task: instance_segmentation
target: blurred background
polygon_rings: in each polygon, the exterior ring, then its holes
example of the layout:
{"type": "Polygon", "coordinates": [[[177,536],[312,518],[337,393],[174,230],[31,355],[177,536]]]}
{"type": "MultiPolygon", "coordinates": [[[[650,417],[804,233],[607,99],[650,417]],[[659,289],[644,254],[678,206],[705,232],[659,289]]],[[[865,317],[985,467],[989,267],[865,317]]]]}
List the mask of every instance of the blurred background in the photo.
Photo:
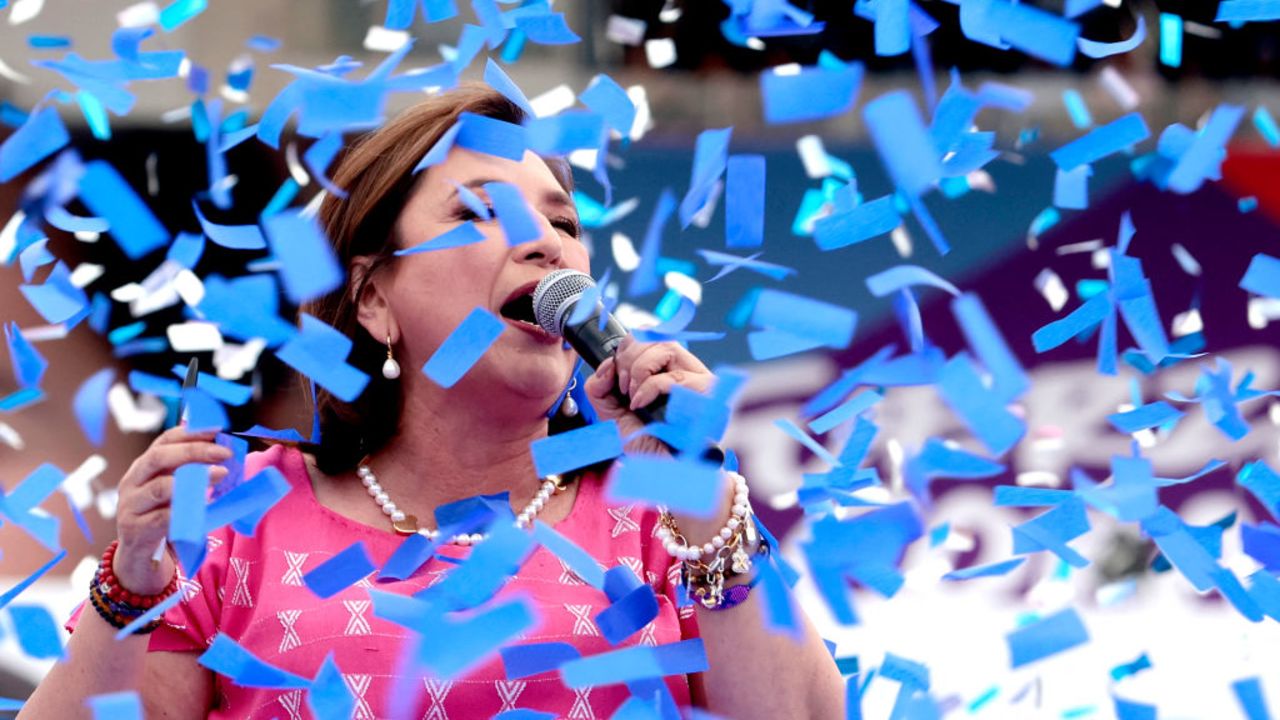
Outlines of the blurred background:
{"type": "MultiPolygon", "coordinates": [[[[1159,499],[1192,525],[1265,521],[1267,514],[1234,480],[1243,463],[1280,461],[1280,404],[1266,397],[1241,407],[1251,432],[1234,443],[1195,410],[1172,430],[1122,435],[1105,416],[1170,392],[1193,395],[1203,360],[1186,361],[1155,374],[1123,362],[1114,377],[1096,373],[1093,338],[1038,355],[1030,334],[1074,308],[1106,270],[1098,250],[1113,243],[1126,211],[1138,229],[1129,254],[1142,259],[1167,331],[1190,351],[1224,358],[1263,391],[1280,387],[1280,307],[1236,286],[1254,254],[1280,250],[1280,141],[1246,118],[1232,137],[1219,179],[1183,196],[1164,191],[1135,176],[1136,153],[1118,153],[1092,165],[1086,210],[1053,210],[1055,166],[1048,152],[1135,109],[1156,135],[1172,122],[1195,128],[1221,103],[1280,111],[1280,22],[1215,23],[1218,2],[1030,2],[1054,15],[1080,8],[1081,37],[1113,43],[1132,37],[1141,19],[1149,37],[1131,52],[1054,67],[1015,50],[998,50],[964,36],[958,3],[924,0],[914,5],[937,23],[924,52],[878,57],[872,25],[849,2],[793,2],[826,26],[819,32],[787,36],[726,38],[726,3],[634,0],[558,2],[580,44],[506,46],[491,53],[534,102],[564,85],[576,92],[605,72],[645,107],[629,141],[612,143],[608,156],[617,217],[590,231],[595,275],[625,276],[662,189],[681,195],[688,185],[697,133],[732,126],[732,152],[763,154],[768,167],[763,260],[796,270],[786,289],[858,311],[858,331],[850,348],[755,362],[735,310],[754,288],[779,284],[742,269],[699,289],[693,330],[726,330],[724,339],[689,345],[709,366],[735,365],[751,373],[726,436],[751,483],[758,510],[800,566],[806,530],[796,495],[804,473],[824,470],[825,463],[774,426],[779,417],[800,422],[805,401],[887,344],[903,350],[908,342],[890,299],[871,296],[864,279],[903,262],[918,265],[981,297],[1033,381],[1017,406],[1029,434],[1005,459],[1007,472],[979,482],[935,482],[924,516],[938,540],[913,545],[901,563],[907,583],[891,600],[857,588],[858,626],[840,626],[807,580],[796,592],[850,671],[876,667],[887,651],[929,665],[934,694],[951,717],[1113,717],[1112,694],[1160,705],[1162,717],[1244,718],[1229,683],[1253,675],[1280,701],[1280,638],[1274,619],[1251,625],[1218,596],[1198,594],[1178,573],[1154,563],[1155,549],[1135,528],[1090,511],[1093,531],[1072,545],[1094,562],[1077,570],[1042,552],[1005,576],[966,583],[939,583],[947,571],[1010,557],[1010,528],[1034,513],[991,505],[994,484],[1065,487],[1072,467],[1104,479],[1112,458],[1137,441],[1162,478],[1189,476],[1214,457],[1227,463],[1194,483],[1164,490],[1159,499]],[[857,104],[906,88],[927,114],[957,76],[970,89],[992,81],[1016,87],[1033,98],[1023,113],[983,109],[975,125],[995,134],[999,158],[925,200],[953,250],[941,256],[911,218],[889,235],[828,253],[817,249],[803,209],[842,173],[805,166],[800,149],[817,141],[832,165],[846,164],[866,198],[894,191],[857,110],[818,122],[766,123],[759,76],[778,65],[815,65],[823,52],[866,65],[857,104]],[[1011,672],[1003,637],[1027,614],[1068,604],[1077,606],[1091,634],[1089,645],[1011,672]],[[1114,670],[1146,654],[1153,669],[1117,680],[1114,670]],[[1088,117],[1070,112],[1063,93],[1078,93],[1088,117]]],[[[41,508],[60,519],[67,558],[21,596],[63,618],[79,600],[97,556],[113,535],[111,486],[176,410],[172,401],[127,389],[131,369],[166,376],[195,355],[223,378],[252,388],[252,401],[231,411],[236,429],[256,423],[310,434],[310,417],[297,376],[262,348],[228,343],[219,351],[175,351],[165,329],[186,319],[179,299],[136,318],[127,303],[145,292],[156,263],[130,261],[112,242],[50,228],[48,249],[68,265],[102,268],[83,287],[111,299],[104,333],[83,324],[63,336],[26,302],[19,262],[0,267],[0,306],[50,362],[41,402],[0,412],[0,478],[8,491],[45,461],[72,475],[41,508]],[[95,447],[78,428],[71,401],[85,379],[110,366],[118,385],[104,443],[95,447]],[[221,362],[235,350],[249,362],[221,362]]],[[[179,50],[210,75],[203,108],[218,105],[224,133],[247,126],[292,77],[272,64],[318,67],[345,55],[371,68],[404,36],[382,30],[387,3],[350,0],[213,2],[188,23],[148,40],[148,48],[179,50]]],[[[185,77],[136,84],[132,110],[95,129],[73,105],[59,107],[81,157],[109,159],[171,231],[200,232],[190,199],[208,187],[205,147],[193,129],[193,94],[185,77]]],[[[154,4],[18,0],[0,11],[0,119],[9,133],[54,89],[72,90],[66,80],[39,63],[73,53],[92,59],[112,57],[111,30],[155,13],[154,4]]],[[[930,437],[977,447],[932,386],[892,388],[874,413],[879,432],[868,459],[885,480],[877,499],[903,497],[902,462],[930,437]]],[[[204,210],[219,224],[255,224],[311,142],[289,130],[279,152],[250,140],[225,154],[234,205],[204,210]]],[[[682,233],[667,228],[661,270],[710,278],[695,250],[724,247],[724,212],[712,212],[682,233]]],[[[50,559],[50,552],[11,522],[0,528],[0,591],[7,591],[50,559]]],[[[24,698],[52,662],[28,658],[7,629],[0,641],[0,697],[24,698]]],[[[458,19],[410,27],[415,44],[401,68],[432,66],[450,57],[469,8],[458,19]]],[[[925,335],[949,355],[965,347],[944,292],[924,289],[918,296],[925,335]]],[[[30,172],[0,186],[0,223],[11,238],[30,172]]],[[[209,244],[197,274],[242,272],[254,259],[209,244]]],[[[868,685],[866,717],[889,717],[897,689],[883,682],[868,685]]],[[[630,303],[637,314],[665,315],[686,286],[676,282],[668,293],[630,303]]],[[[1222,562],[1242,575],[1259,567],[1227,532],[1222,562]]],[[[604,192],[586,171],[579,173],[579,192],[601,203],[604,192]]],[[[10,368],[2,368],[0,396],[20,389],[10,368]]],[[[389,97],[388,115],[416,101],[402,92],[389,97]]],[[[835,451],[845,440],[839,427],[818,440],[835,451]]],[[[319,188],[304,183],[292,204],[306,204],[319,188]]],[[[463,77],[481,78],[480,60],[463,77]]]]}

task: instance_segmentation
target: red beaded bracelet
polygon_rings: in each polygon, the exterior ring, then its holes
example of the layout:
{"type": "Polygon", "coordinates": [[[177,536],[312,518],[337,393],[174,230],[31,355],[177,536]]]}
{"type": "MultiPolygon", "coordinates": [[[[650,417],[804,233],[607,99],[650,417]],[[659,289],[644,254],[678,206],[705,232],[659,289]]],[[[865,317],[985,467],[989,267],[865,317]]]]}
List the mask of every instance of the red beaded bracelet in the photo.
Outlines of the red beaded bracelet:
{"type": "Polygon", "coordinates": [[[178,575],[176,571],[166,587],[159,593],[152,595],[140,595],[124,589],[114,574],[112,564],[119,541],[115,539],[107,548],[100,562],[95,580],[103,597],[119,605],[126,605],[139,610],[138,616],[163,601],[178,590],[178,575]]]}

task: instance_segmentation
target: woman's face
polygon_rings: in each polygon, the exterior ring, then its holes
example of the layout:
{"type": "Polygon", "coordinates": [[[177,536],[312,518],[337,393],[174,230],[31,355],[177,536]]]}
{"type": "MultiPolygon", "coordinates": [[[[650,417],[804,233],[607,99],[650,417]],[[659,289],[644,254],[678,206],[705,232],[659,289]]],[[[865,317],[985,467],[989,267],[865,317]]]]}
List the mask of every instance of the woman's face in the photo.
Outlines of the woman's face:
{"type": "Polygon", "coordinates": [[[576,207],[543,160],[530,151],[518,162],[455,147],[445,161],[426,170],[397,220],[396,236],[399,247],[408,248],[441,235],[465,223],[473,222],[486,239],[469,245],[402,256],[390,265],[391,283],[383,283],[392,317],[399,330],[398,354],[407,372],[418,374],[421,366],[475,307],[484,308],[503,321],[505,329],[481,359],[451,391],[467,392],[470,402],[511,402],[512,394],[550,405],[567,383],[577,355],[537,326],[514,318],[527,316],[511,299],[530,294],[537,282],[554,269],[569,268],[590,273],[589,256],[580,236],[576,207]],[[456,185],[467,187],[492,209],[484,184],[501,181],[517,187],[542,232],[536,239],[517,245],[510,245],[497,219],[481,220],[463,202],[456,185]]]}

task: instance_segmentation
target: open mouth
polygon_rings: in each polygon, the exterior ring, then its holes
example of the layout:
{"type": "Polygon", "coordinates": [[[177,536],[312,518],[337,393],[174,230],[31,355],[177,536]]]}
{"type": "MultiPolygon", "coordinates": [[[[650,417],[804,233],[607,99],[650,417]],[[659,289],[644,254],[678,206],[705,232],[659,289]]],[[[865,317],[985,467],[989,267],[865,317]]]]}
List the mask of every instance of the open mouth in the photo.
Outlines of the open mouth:
{"type": "Polygon", "coordinates": [[[530,292],[515,297],[503,305],[500,310],[500,314],[508,319],[540,328],[535,318],[533,307],[533,300],[532,293],[530,292]]]}

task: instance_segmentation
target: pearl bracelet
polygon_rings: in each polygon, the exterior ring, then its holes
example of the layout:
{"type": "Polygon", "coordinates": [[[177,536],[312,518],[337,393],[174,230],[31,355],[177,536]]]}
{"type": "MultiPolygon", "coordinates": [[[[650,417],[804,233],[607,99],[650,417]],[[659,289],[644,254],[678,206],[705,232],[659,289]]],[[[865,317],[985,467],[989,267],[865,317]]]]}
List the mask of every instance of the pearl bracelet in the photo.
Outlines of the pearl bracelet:
{"type": "Polygon", "coordinates": [[[745,478],[736,473],[730,473],[735,483],[734,501],[730,517],[723,528],[707,544],[690,546],[680,532],[673,517],[666,509],[662,507],[657,535],[670,555],[682,561],[681,582],[688,590],[692,598],[708,609],[717,610],[739,603],[743,598],[733,598],[732,593],[726,594],[724,583],[727,578],[748,573],[752,567],[751,556],[763,549],[752,517],[745,478]]]}
{"type": "Polygon", "coordinates": [[[723,528],[708,542],[700,546],[696,545],[690,546],[676,528],[674,520],[665,507],[660,507],[663,522],[656,533],[670,556],[683,561],[700,559],[703,555],[710,556],[716,554],[743,527],[751,513],[747,483],[744,477],[739,474],[726,471],[734,481],[734,499],[730,517],[723,528]]]}

